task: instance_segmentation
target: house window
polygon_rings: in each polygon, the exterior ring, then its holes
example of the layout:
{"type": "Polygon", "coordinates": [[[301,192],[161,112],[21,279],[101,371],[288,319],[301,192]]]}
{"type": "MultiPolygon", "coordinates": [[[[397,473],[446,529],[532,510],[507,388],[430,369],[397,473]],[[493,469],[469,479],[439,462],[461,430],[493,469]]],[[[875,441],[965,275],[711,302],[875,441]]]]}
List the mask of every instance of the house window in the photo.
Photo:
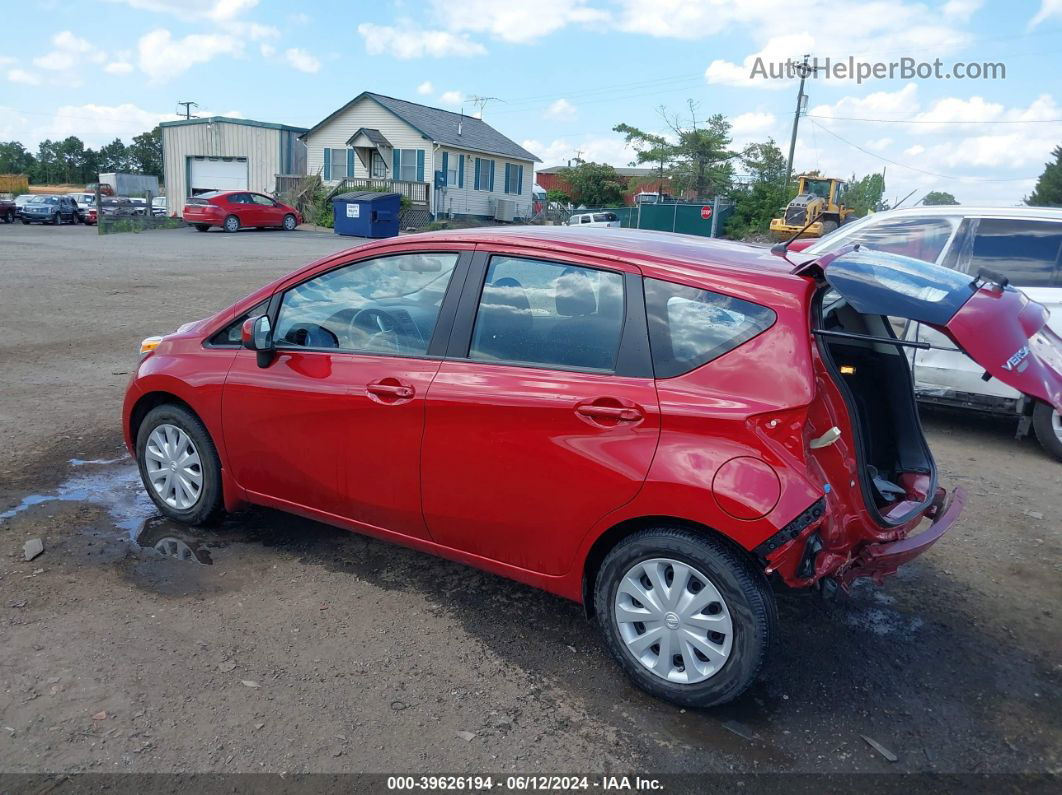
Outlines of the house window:
{"type": "Polygon", "coordinates": [[[458,187],[458,155],[449,154],[447,158],[447,164],[446,183],[447,187],[454,188],[458,187]]]}
{"type": "Polygon", "coordinates": [[[522,194],[523,165],[506,164],[505,169],[505,183],[504,192],[508,194],[522,194]]]}
{"type": "Polygon", "coordinates": [[[373,178],[384,178],[387,176],[385,162],[383,157],[379,151],[373,151],[371,161],[371,173],[373,178]]]}
{"type": "Polygon", "coordinates": [[[413,149],[396,150],[399,152],[399,168],[396,178],[405,181],[417,181],[417,150],[413,149]]]}
{"type": "Polygon", "coordinates": [[[481,158],[475,158],[475,171],[474,186],[475,190],[489,191],[493,190],[494,161],[481,158]]]}
{"type": "Polygon", "coordinates": [[[331,180],[340,180],[354,176],[348,173],[347,167],[348,161],[347,148],[333,148],[330,153],[331,166],[330,177],[331,180]]]}

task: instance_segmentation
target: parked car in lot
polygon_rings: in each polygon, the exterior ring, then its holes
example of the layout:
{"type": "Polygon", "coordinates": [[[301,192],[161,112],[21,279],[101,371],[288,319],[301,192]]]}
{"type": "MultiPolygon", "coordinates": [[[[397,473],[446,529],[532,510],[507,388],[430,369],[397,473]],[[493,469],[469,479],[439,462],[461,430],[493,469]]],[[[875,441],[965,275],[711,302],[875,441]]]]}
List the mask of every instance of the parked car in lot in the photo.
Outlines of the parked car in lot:
{"type": "Polygon", "coordinates": [[[131,217],[139,214],[130,200],[125,197],[108,197],[101,198],[100,209],[104,217],[131,217]]]}
{"type": "MultiPolygon", "coordinates": [[[[132,209],[132,214],[135,216],[147,216],[149,212],[149,207],[145,198],[139,197],[128,197],[126,200],[128,201],[132,209]]],[[[125,197],[119,197],[120,199],[125,197]]]]}
{"type": "Polygon", "coordinates": [[[574,214],[569,218],[568,225],[571,226],[612,227],[621,228],[621,223],[615,213],[611,212],[594,212],[592,213],[578,213],[574,214]]]}
{"type": "MultiPolygon", "coordinates": [[[[947,206],[913,208],[873,214],[803,248],[809,254],[824,254],[856,241],[873,249],[901,254],[940,264],[974,277],[981,268],[990,270],[1051,311],[1049,323],[1056,333],[1062,334],[1062,208],[986,208],[947,206]]],[[[1020,437],[1033,430],[1044,448],[1062,461],[1062,416],[1045,401],[1023,393],[997,378],[984,379],[984,369],[947,338],[926,323],[907,323],[903,338],[933,346],[929,348],[910,348],[909,357],[914,371],[915,389],[919,401],[1017,417],[1020,437]]]]}
{"type": "Polygon", "coordinates": [[[54,195],[37,195],[23,206],[20,215],[22,222],[28,224],[35,222],[54,224],[69,223],[78,224],[81,220],[77,204],[71,197],[54,195]]]}
{"type": "Polygon", "coordinates": [[[89,225],[95,225],[98,220],[98,210],[94,205],[83,209],[81,213],[81,219],[84,224],[89,225]]]}
{"type": "Polygon", "coordinates": [[[154,216],[164,216],[167,214],[168,206],[167,197],[163,196],[157,196],[152,199],[151,208],[151,214],[154,216]]]}
{"type": "Polygon", "coordinates": [[[73,192],[66,194],[66,195],[74,199],[80,208],[84,210],[90,206],[95,207],[95,194],[91,192],[73,192]]]}
{"type": "Polygon", "coordinates": [[[204,232],[215,225],[227,232],[235,232],[248,227],[276,227],[291,231],[303,222],[301,214],[294,208],[263,194],[241,191],[221,191],[204,193],[186,200],[183,213],[183,220],[192,225],[199,231],[204,232]]]}
{"type": "Polygon", "coordinates": [[[15,200],[16,207],[19,212],[20,213],[23,206],[37,196],[34,194],[22,194],[16,196],[14,202],[15,200]]]}
{"type": "Polygon", "coordinates": [[[969,351],[994,377],[1062,408],[1062,340],[1046,326],[1046,311],[1014,288],[907,257],[862,250],[824,258],[773,256],[762,247],[656,232],[529,227],[432,233],[370,243],[309,264],[210,317],[145,341],[123,405],[123,431],[148,493],[165,517],[197,524],[248,502],[278,508],[483,568],[581,602],[600,627],[612,655],[640,687],[676,703],[708,707],[735,698],[756,678],[778,626],[771,587],[845,588],[859,577],[882,578],[927,549],[956,523],[965,501],[960,488],[946,496],[919,424],[909,367],[885,315],[902,315],[932,326],[969,351]]]}
{"type": "Polygon", "coordinates": [[[18,216],[18,209],[13,199],[4,198],[0,198],[0,221],[8,224],[13,222],[18,216]]]}

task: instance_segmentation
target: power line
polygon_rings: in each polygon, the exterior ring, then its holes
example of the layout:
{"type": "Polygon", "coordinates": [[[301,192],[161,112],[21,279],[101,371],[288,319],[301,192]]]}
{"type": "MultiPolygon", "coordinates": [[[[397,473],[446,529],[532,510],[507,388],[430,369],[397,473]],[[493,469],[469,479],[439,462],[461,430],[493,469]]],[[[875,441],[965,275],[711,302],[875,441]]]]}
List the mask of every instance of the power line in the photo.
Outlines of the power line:
{"type": "Polygon", "coordinates": [[[919,168],[895,161],[868,150],[846,139],[813,120],[811,123],[833,137],[869,156],[873,157],[887,163],[916,172],[941,178],[961,182],[977,182],[996,183],[1023,182],[1035,179],[1035,177],[1000,179],[965,177],[944,174],[919,168]]]}

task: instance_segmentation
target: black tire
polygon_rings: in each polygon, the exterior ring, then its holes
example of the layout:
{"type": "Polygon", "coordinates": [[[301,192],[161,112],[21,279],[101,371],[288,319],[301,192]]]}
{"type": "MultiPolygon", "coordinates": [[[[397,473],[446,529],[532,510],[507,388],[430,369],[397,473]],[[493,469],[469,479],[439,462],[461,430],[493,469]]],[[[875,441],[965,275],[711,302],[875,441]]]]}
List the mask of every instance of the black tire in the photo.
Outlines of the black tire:
{"type": "Polygon", "coordinates": [[[56,226],[60,225],[61,221],[61,217],[59,213],[52,214],[52,217],[50,223],[56,226]]]}
{"type": "Polygon", "coordinates": [[[1062,442],[1052,426],[1056,413],[1052,407],[1045,403],[1039,402],[1035,406],[1033,414],[1033,428],[1036,436],[1043,448],[1057,459],[1062,461],[1062,442]]]}
{"type": "Polygon", "coordinates": [[[3,215],[3,221],[5,224],[9,224],[13,222],[15,217],[13,213],[8,212],[3,215]]]}
{"type": "Polygon", "coordinates": [[[22,219],[22,223],[25,225],[29,225],[31,223],[30,221],[26,219],[22,219]]]}
{"type": "Polygon", "coordinates": [[[230,215],[225,218],[222,229],[226,232],[234,233],[240,230],[240,222],[237,216],[233,215],[230,215]]]}
{"type": "Polygon", "coordinates": [[[200,232],[207,232],[210,228],[208,224],[193,224],[195,229],[200,232]]]}
{"type": "Polygon", "coordinates": [[[286,231],[294,231],[298,225],[295,216],[292,214],[286,214],[283,219],[282,228],[286,231]]]}
{"type": "Polygon", "coordinates": [[[180,406],[169,404],[163,404],[152,409],[145,417],[138,430],[136,444],[138,466],[144,487],[160,512],[166,517],[182,523],[193,525],[207,524],[218,519],[224,512],[221,477],[221,467],[214,443],[202,422],[188,410],[180,406]],[[200,493],[195,503],[187,510],[178,510],[161,499],[149,481],[146,468],[145,448],[151,432],[163,424],[174,425],[190,437],[199,453],[203,481],[200,493]]]}
{"type": "Polygon", "coordinates": [[[766,659],[777,630],[776,606],[766,578],[724,542],[708,535],[677,527],[658,527],[643,530],[625,538],[610,551],[602,563],[594,584],[595,616],[610,652],[634,684],[652,695],[682,706],[701,708],[719,705],[737,698],[752,684],[766,659]],[[671,682],[654,674],[634,658],[620,635],[613,608],[620,581],[636,563],[658,557],[666,557],[688,564],[703,573],[722,594],[733,623],[733,639],[730,655],[719,671],[703,681],[691,685],[671,682]]]}

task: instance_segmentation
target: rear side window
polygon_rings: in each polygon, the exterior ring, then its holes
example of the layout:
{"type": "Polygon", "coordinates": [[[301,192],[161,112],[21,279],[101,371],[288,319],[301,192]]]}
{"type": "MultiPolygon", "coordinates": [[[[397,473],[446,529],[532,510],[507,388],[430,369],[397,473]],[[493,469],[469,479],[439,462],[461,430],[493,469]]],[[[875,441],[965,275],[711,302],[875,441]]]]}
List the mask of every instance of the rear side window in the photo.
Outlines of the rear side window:
{"type": "Polygon", "coordinates": [[[1061,285],[1059,272],[1062,253],[1062,223],[1028,220],[981,218],[974,223],[972,250],[962,269],[973,275],[983,268],[1005,275],[1016,287],[1052,287],[1061,285]]]}
{"type": "Polygon", "coordinates": [[[863,227],[846,239],[845,243],[861,243],[875,250],[898,254],[931,263],[936,261],[952,233],[954,226],[951,220],[943,218],[930,218],[928,219],[908,219],[889,221],[877,224],[871,223],[863,227]]]}
{"type": "Polygon", "coordinates": [[[644,285],[652,356],[656,378],[667,378],[683,374],[703,365],[739,346],[768,328],[775,322],[776,314],[771,309],[746,301],[705,290],[647,278],[644,285]]]}

